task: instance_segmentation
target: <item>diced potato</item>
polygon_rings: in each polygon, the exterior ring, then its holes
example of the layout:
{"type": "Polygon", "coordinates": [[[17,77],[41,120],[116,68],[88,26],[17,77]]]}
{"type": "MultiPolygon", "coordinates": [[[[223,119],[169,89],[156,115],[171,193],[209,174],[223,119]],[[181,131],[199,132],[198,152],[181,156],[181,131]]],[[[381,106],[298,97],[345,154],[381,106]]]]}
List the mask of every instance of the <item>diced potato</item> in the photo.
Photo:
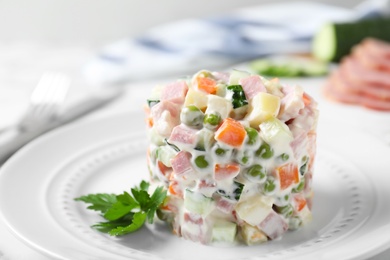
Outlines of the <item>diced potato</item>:
{"type": "Polygon", "coordinates": [[[280,98],[277,96],[263,92],[261,92],[254,96],[250,103],[249,111],[245,119],[250,122],[251,127],[257,128],[261,123],[271,117],[275,117],[278,115],[280,108],[280,98]]]}
{"type": "Polygon", "coordinates": [[[260,134],[264,141],[271,145],[278,144],[287,144],[293,141],[293,136],[290,130],[286,124],[278,119],[274,117],[270,117],[265,121],[260,124],[260,134]]]}
{"type": "Polygon", "coordinates": [[[219,115],[220,113],[222,119],[224,119],[228,117],[233,108],[231,103],[232,102],[224,98],[214,95],[208,95],[207,108],[205,113],[208,114],[208,113],[219,112],[219,115]]]}
{"type": "Polygon", "coordinates": [[[202,110],[206,108],[207,106],[208,99],[207,97],[208,95],[206,93],[192,89],[193,88],[190,88],[187,93],[184,103],[185,108],[187,106],[193,105],[197,107],[202,110]]]}
{"type": "Polygon", "coordinates": [[[246,222],[253,226],[256,226],[262,222],[268,215],[272,210],[272,206],[275,200],[271,197],[268,197],[258,194],[247,198],[243,201],[239,202],[236,207],[236,211],[239,217],[246,222]]]}
{"type": "Polygon", "coordinates": [[[238,85],[241,78],[245,78],[251,75],[249,74],[251,73],[245,72],[247,71],[233,70],[230,76],[229,81],[229,85],[238,85]]]}
{"type": "Polygon", "coordinates": [[[266,235],[260,230],[256,227],[246,224],[244,224],[241,228],[241,234],[244,241],[247,245],[251,245],[263,243],[267,241],[268,239],[266,235]]]}

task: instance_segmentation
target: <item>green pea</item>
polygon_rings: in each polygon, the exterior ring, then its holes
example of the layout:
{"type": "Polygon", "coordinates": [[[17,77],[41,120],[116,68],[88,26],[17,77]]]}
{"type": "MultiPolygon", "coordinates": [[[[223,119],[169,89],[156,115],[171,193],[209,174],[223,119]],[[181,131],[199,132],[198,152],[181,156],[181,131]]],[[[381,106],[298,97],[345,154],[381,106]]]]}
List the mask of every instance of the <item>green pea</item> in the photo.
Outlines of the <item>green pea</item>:
{"type": "Polygon", "coordinates": [[[299,193],[299,192],[303,191],[303,190],[305,186],[305,178],[301,178],[301,180],[297,187],[293,188],[292,191],[294,193],[299,193]]]}
{"type": "Polygon", "coordinates": [[[302,221],[300,217],[296,216],[291,216],[293,217],[289,218],[289,229],[291,230],[295,230],[299,228],[299,226],[303,225],[302,224],[302,221]]]}
{"type": "Polygon", "coordinates": [[[278,206],[274,205],[273,208],[277,213],[281,214],[285,217],[288,218],[292,216],[293,214],[293,208],[291,204],[289,204],[285,206],[278,206]]]}
{"type": "Polygon", "coordinates": [[[274,153],[273,149],[271,148],[269,144],[265,143],[264,142],[256,152],[256,156],[258,156],[264,159],[268,159],[272,157],[274,153]]]}
{"type": "Polygon", "coordinates": [[[204,168],[208,167],[209,164],[204,155],[201,155],[195,158],[195,162],[196,166],[200,168],[204,168]]]}
{"type": "Polygon", "coordinates": [[[289,159],[289,155],[285,153],[282,154],[278,157],[283,161],[287,161],[289,159]]]}
{"type": "Polygon", "coordinates": [[[241,163],[245,165],[246,164],[248,163],[249,159],[247,156],[243,156],[241,159],[241,163]]]}
{"type": "Polygon", "coordinates": [[[226,154],[226,150],[225,150],[221,148],[217,148],[215,151],[216,155],[220,156],[224,156],[226,154]]]}
{"type": "Polygon", "coordinates": [[[263,180],[266,176],[266,175],[264,171],[262,166],[258,164],[255,164],[247,170],[247,174],[251,177],[256,178],[260,180],[263,180]]]}
{"type": "Polygon", "coordinates": [[[273,193],[271,192],[275,191],[276,187],[275,180],[270,178],[268,179],[267,179],[264,185],[264,191],[267,193],[273,193]]]}
{"type": "Polygon", "coordinates": [[[185,124],[188,126],[194,127],[198,127],[202,125],[204,117],[204,115],[202,111],[197,107],[193,105],[189,106],[188,106],[182,109],[180,116],[180,120],[185,124]]]}
{"type": "Polygon", "coordinates": [[[258,133],[256,129],[249,127],[245,128],[246,131],[248,136],[247,144],[249,145],[253,145],[256,144],[256,143],[258,139],[258,133]]]}
{"type": "Polygon", "coordinates": [[[215,129],[220,123],[222,119],[221,120],[221,116],[217,111],[216,113],[206,114],[203,121],[204,126],[212,130],[213,129],[215,129]]]}

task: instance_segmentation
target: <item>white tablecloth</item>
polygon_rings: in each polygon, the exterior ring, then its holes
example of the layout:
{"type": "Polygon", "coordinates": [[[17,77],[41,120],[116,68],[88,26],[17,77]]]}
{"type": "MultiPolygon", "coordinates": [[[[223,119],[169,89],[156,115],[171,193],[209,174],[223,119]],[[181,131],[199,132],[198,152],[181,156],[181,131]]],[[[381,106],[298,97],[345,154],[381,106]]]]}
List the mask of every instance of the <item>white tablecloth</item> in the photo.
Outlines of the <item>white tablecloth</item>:
{"type": "MultiPolygon", "coordinates": [[[[0,44],[0,128],[16,122],[18,118],[26,108],[29,94],[43,72],[49,70],[54,70],[68,73],[73,78],[73,83],[71,92],[68,101],[70,103],[89,94],[95,90],[88,87],[83,80],[81,75],[80,70],[85,61],[94,54],[94,50],[88,48],[88,46],[60,46],[44,45],[24,43],[20,45],[10,44],[0,44]]],[[[97,118],[106,117],[118,113],[134,110],[141,110],[141,107],[151,88],[155,85],[154,82],[139,82],[129,84],[127,93],[123,97],[107,107],[93,114],[89,115],[75,123],[79,123],[88,120],[94,120],[97,118]]],[[[51,259],[26,245],[16,238],[2,220],[0,220],[0,260],[40,260],[51,259]]],[[[317,96],[319,95],[318,90],[321,81],[317,80],[302,80],[302,85],[317,96]]],[[[382,135],[384,131],[390,133],[390,119],[389,124],[380,129],[373,128],[367,130],[371,131],[375,134],[382,135]]],[[[390,249],[372,258],[374,260],[379,260],[390,259],[390,249]]],[[[383,117],[389,116],[382,114],[377,115],[373,113],[373,120],[379,120],[383,117]]],[[[355,107],[348,107],[341,112],[347,114],[354,111],[355,107]]],[[[359,125],[360,121],[351,119],[351,124],[359,125]]],[[[338,109],[338,104],[333,107],[327,107],[327,109],[338,109]]]]}

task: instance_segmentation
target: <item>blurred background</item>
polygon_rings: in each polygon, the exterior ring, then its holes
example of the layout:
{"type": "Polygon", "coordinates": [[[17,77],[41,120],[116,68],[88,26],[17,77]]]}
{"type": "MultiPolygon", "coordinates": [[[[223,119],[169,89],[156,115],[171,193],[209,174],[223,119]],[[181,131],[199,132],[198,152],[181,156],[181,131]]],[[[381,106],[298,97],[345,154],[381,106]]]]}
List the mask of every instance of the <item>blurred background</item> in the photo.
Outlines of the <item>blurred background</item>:
{"type": "MultiPolygon", "coordinates": [[[[46,41],[64,44],[86,44],[95,48],[127,36],[138,36],[151,27],[167,22],[185,18],[200,18],[230,12],[240,7],[283,2],[297,2],[299,1],[267,0],[208,0],[186,1],[175,0],[155,1],[123,0],[55,0],[51,1],[47,0],[0,0],[0,42],[39,41],[46,41]]],[[[345,7],[353,7],[359,4],[360,0],[314,0],[313,2],[320,2],[345,7]]]]}
{"type": "MultiPolygon", "coordinates": [[[[83,95],[88,92],[81,73],[86,63],[96,56],[104,47],[120,40],[142,36],[152,28],[167,23],[189,18],[202,19],[231,13],[240,8],[279,3],[292,3],[300,1],[264,0],[218,0],[210,1],[206,0],[188,1],[170,0],[158,1],[118,0],[33,0],[0,0],[0,118],[0,127],[14,123],[18,120],[18,116],[25,110],[29,95],[42,73],[48,70],[58,70],[71,75],[73,79],[73,85],[80,85],[73,88],[69,95],[69,99],[83,95]]],[[[335,0],[317,0],[312,2],[320,2],[332,5],[351,8],[357,5],[362,1],[354,0],[339,1],[335,0]]],[[[140,77],[140,79],[148,79],[148,76],[140,77]]],[[[98,76],[103,73],[93,72],[98,76]]]]}

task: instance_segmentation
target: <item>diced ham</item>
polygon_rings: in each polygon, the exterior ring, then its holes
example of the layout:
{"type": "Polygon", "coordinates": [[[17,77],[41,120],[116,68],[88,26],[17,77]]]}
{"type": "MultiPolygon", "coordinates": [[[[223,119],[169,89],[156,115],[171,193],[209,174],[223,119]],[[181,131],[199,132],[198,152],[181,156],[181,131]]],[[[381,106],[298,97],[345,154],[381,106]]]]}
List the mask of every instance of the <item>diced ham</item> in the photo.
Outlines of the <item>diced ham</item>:
{"type": "Polygon", "coordinates": [[[178,175],[187,175],[193,171],[193,169],[191,163],[191,153],[190,153],[186,151],[180,151],[175,157],[171,159],[171,164],[173,169],[177,176],[178,175]]]}
{"type": "Polygon", "coordinates": [[[224,197],[220,197],[217,202],[216,207],[218,210],[226,214],[231,214],[237,202],[224,197]]]}
{"type": "Polygon", "coordinates": [[[193,215],[189,215],[185,213],[184,214],[185,221],[182,223],[181,230],[181,235],[186,239],[191,240],[195,242],[199,242],[203,244],[206,244],[210,242],[211,238],[211,229],[208,223],[201,218],[197,218],[197,217],[193,215]]]}
{"type": "Polygon", "coordinates": [[[201,215],[195,213],[189,212],[185,212],[183,216],[184,216],[184,222],[189,222],[194,224],[201,225],[203,224],[203,219],[201,215]]]}
{"type": "Polygon", "coordinates": [[[272,211],[259,225],[258,227],[271,239],[276,239],[282,236],[288,229],[288,223],[279,215],[276,212],[272,211]]]}
{"type": "Polygon", "coordinates": [[[307,136],[306,132],[302,129],[297,127],[292,128],[296,131],[293,132],[296,133],[296,137],[294,134],[294,139],[290,144],[294,154],[294,156],[296,159],[300,159],[303,155],[304,152],[305,154],[306,148],[308,143],[307,136]],[[301,131],[298,133],[297,129],[301,131]]]}
{"type": "Polygon", "coordinates": [[[254,75],[255,76],[251,76],[239,80],[239,83],[242,87],[244,91],[245,95],[248,100],[252,99],[254,96],[260,92],[265,92],[267,91],[264,85],[261,80],[260,76],[254,75]]]}
{"type": "Polygon", "coordinates": [[[199,192],[203,194],[204,196],[208,197],[212,197],[215,192],[216,192],[217,188],[217,186],[214,180],[210,179],[203,179],[198,182],[198,186],[197,187],[199,192]]]}
{"type": "Polygon", "coordinates": [[[180,82],[171,83],[164,87],[161,93],[161,100],[169,101],[175,103],[179,104],[183,104],[188,90],[188,87],[185,81],[178,81],[180,82]]]}
{"type": "Polygon", "coordinates": [[[184,144],[185,145],[189,145],[193,146],[195,145],[197,140],[197,136],[196,135],[198,131],[195,129],[190,128],[182,124],[181,125],[175,126],[173,129],[168,141],[180,147],[184,144]]]}
{"type": "Polygon", "coordinates": [[[305,106],[303,99],[303,93],[304,93],[302,88],[298,86],[293,87],[291,86],[283,86],[282,91],[285,95],[281,100],[281,104],[280,111],[278,117],[280,120],[285,122],[291,119],[295,118],[299,115],[299,111],[305,106]]]}
{"type": "Polygon", "coordinates": [[[158,134],[164,137],[169,137],[174,127],[180,123],[180,108],[177,104],[167,101],[162,101],[152,107],[150,112],[152,120],[153,120],[153,124],[158,134]]]}
{"type": "Polygon", "coordinates": [[[221,81],[226,84],[229,82],[230,73],[226,72],[213,72],[212,74],[214,78],[218,81],[221,81]]]}

